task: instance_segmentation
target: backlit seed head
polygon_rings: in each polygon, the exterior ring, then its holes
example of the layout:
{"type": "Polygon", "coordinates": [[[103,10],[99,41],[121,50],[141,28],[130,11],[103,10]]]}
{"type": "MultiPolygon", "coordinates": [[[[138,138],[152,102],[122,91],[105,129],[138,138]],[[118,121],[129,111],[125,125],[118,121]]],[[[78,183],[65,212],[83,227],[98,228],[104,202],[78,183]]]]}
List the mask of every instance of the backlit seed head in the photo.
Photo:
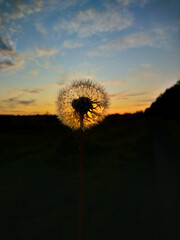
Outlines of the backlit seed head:
{"type": "Polygon", "coordinates": [[[107,95],[102,87],[95,83],[89,80],[80,80],[72,83],[71,86],[59,91],[58,99],[57,104],[58,116],[62,123],[74,129],[83,128],[83,130],[88,128],[98,123],[104,119],[105,115],[105,111],[108,106],[108,99],[107,95]]]}
{"type": "Polygon", "coordinates": [[[72,102],[72,106],[75,110],[76,112],[80,114],[81,117],[82,115],[82,119],[84,115],[88,113],[88,111],[89,111],[93,110],[93,106],[92,102],[93,103],[89,98],[85,97],[79,97],[78,99],[74,99],[72,102]]]}

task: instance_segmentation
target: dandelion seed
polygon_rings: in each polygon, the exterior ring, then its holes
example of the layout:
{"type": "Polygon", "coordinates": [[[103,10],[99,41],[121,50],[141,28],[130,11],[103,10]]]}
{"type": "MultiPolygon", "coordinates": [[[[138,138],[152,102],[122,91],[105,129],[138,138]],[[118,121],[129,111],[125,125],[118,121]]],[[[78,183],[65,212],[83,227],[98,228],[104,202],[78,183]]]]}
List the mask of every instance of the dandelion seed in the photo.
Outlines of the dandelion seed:
{"type": "Polygon", "coordinates": [[[84,130],[98,123],[104,119],[105,115],[105,111],[108,106],[108,99],[107,95],[102,87],[95,83],[89,80],[79,80],[72,83],[70,87],[64,89],[59,92],[57,104],[58,112],[58,116],[62,123],[68,126],[73,129],[77,129],[81,128],[84,130]]]}
{"type": "Polygon", "coordinates": [[[83,216],[84,182],[84,130],[98,123],[104,119],[105,115],[105,111],[108,106],[108,99],[107,95],[103,89],[103,88],[89,80],[80,80],[76,81],[69,87],[60,91],[58,97],[57,105],[58,111],[58,116],[62,123],[74,129],[80,129],[79,134],[80,132],[80,188],[79,209],[78,232],[78,240],[82,240],[83,230],[83,216]]]}

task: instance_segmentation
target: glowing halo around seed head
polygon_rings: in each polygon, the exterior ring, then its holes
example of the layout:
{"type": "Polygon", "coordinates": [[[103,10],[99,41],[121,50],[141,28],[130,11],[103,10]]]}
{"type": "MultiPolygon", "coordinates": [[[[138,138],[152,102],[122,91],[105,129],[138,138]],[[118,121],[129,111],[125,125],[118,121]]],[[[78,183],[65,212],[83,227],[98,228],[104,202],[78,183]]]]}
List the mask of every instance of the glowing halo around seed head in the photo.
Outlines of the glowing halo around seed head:
{"type": "Polygon", "coordinates": [[[75,81],[68,87],[59,91],[58,95],[57,106],[58,117],[63,124],[66,125],[75,130],[80,128],[80,126],[84,130],[90,127],[99,123],[104,119],[106,110],[109,104],[108,97],[106,93],[102,87],[95,83],[89,80],[79,80],[75,81]]]}

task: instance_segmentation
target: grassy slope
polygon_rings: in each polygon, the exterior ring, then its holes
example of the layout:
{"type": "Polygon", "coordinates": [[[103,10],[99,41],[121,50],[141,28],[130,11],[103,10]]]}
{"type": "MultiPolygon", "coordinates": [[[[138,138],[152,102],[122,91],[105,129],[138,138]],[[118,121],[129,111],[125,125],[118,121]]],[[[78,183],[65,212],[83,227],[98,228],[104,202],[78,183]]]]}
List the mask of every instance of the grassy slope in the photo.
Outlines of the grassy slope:
{"type": "MultiPolygon", "coordinates": [[[[84,226],[84,239],[88,240],[95,239],[99,240],[122,239],[154,240],[163,239],[176,239],[176,229],[174,225],[179,212],[177,196],[179,183],[178,169],[179,165],[180,153],[178,148],[180,141],[179,135],[180,131],[178,123],[174,121],[169,121],[142,119],[114,119],[105,120],[102,124],[86,132],[85,143],[86,167],[85,207],[84,226]],[[168,155],[168,163],[173,171],[173,178],[165,173],[159,174],[157,167],[157,159],[168,155]],[[170,206],[166,196],[167,185],[174,188],[168,193],[170,196],[170,206]],[[160,151],[156,149],[164,149],[164,145],[167,150],[160,151]],[[161,181],[164,176],[167,181],[161,181]]],[[[78,134],[61,125],[54,117],[32,117],[20,118],[1,120],[2,132],[0,136],[0,144],[1,148],[0,157],[0,181],[0,196],[1,225],[0,238],[5,239],[54,239],[71,240],[76,239],[77,231],[78,199],[78,156],[78,134]]]]}

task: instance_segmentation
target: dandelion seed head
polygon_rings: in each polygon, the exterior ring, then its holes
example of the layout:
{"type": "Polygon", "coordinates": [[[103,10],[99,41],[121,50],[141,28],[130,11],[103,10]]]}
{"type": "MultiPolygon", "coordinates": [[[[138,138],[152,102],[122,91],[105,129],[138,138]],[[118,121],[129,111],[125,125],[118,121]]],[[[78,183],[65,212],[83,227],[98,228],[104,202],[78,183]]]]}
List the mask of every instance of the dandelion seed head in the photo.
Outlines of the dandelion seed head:
{"type": "Polygon", "coordinates": [[[103,120],[105,116],[105,112],[108,106],[108,98],[106,93],[102,87],[95,83],[89,80],[80,80],[73,82],[70,86],[65,89],[59,91],[57,103],[58,118],[60,119],[63,124],[68,126],[73,129],[77,129],[81,127],[81,121],[83,121],[83,129],[91,128],[90,127],[97,124],[103,120]]]}
{"type": "Polygon", "coordinates": [[[79,115],[83,118],[84,115],[88,113],[88,111],[90,111],[94,109],[93,104],[93,103],[89,98],[85,97],[79,97],[78,99],[74,99],[72,102],[72,106],[79,115]]]}

